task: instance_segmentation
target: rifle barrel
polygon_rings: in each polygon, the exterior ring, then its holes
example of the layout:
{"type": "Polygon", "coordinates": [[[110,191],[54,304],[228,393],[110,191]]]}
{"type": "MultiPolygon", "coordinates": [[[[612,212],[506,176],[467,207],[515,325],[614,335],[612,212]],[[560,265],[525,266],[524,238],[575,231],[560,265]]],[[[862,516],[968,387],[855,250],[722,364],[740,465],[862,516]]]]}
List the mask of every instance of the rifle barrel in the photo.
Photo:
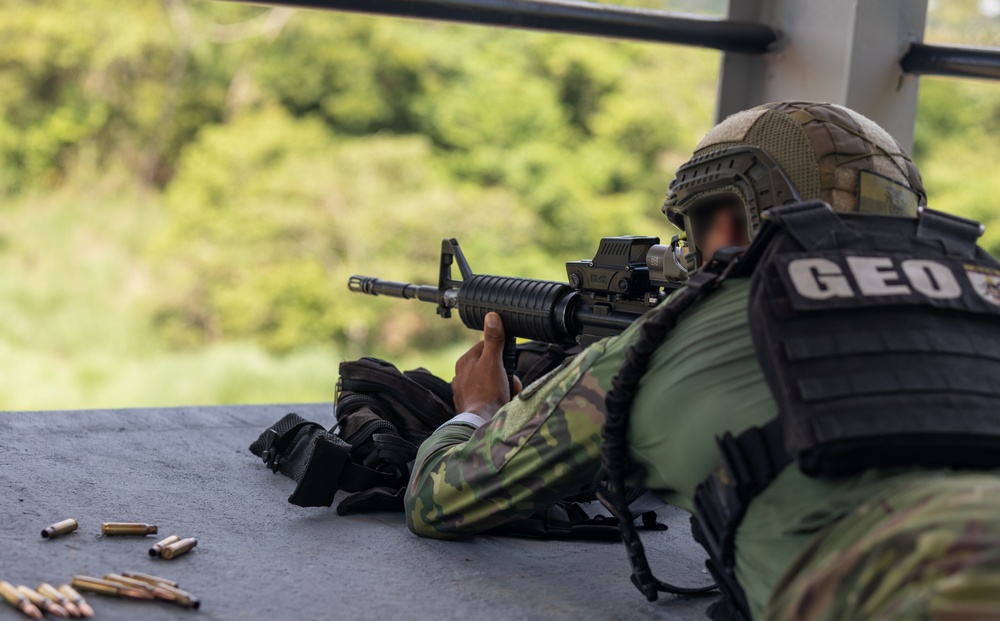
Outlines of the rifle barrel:
{"type": "Polygon", "coordinates": [[[416,299],[423,302],[438,304],[441,296],[437,287],[429,285],[421,285],[383,280],[378,278],[354,275],[349,278],[349,289],[354,292],[364,293],[375,296],[380,295],[409,299],[416,299]]]}

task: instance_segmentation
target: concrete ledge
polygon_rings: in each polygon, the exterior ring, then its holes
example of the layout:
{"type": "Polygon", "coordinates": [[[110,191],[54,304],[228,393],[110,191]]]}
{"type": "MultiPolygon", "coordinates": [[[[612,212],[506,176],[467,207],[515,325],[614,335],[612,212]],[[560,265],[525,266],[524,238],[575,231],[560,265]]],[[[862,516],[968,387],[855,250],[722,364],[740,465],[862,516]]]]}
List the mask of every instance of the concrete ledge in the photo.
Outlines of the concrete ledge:
{"type": "MultiPolygon", "coordinates": [[[[331,509],[304,509],[286,503],[293,482],[270,472],[246,449],[263,429],[291,410],[328,425],[333,421],[331,404],[152,409],[0,413],[0,486],[4,519],[0,520],[0,578],[16,584],[64,583],[74,574],[102,575],[114,571],[141,571],[175,579],[203,601],[197,612],[165,604],[88,597],[100,619],[372,619],[466,620],[472,618],[533,619],[604,619],[647,618],[700,619],[711,600],[665,597],[650,605],[627,580],[627,561],[621,544],[554,542],[485,536],[461,543],[418,539],[406,529],[401,513],[340,517],[331,509]],[[104,538],[99,535],[102,521],[137,521],[158,524],[162,537],[175,533],[200,539],[196,550],[171,562],[150,558],[146,551],[158,538],[104,538]],[[41,528],[69,516],[81,522],[78,532],[52,540],[41,539],[41,528]]],[[[670,530],[643,535],[657,577],[685,584],[706,583],[702,552],[691,540],[685,513],[667,507],[661,513],[670,530]]],[[[0,603],[0,620],[22,618],[16,611],[0,603]]]]}

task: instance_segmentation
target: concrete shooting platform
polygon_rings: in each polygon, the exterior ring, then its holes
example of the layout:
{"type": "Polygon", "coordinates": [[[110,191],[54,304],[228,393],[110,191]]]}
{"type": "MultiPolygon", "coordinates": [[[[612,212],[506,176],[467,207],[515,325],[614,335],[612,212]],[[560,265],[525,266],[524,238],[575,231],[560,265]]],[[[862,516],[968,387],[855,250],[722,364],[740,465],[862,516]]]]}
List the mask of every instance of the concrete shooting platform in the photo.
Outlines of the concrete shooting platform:
{"type": "MultiPolygon", "coordinates": [[[[341,517],[332,508],[306,509],[286,503],[294,482],[269,472],[247,447],[264,429],[290,410],[330,426],[334,420],[330,404],[147,409],[0,413],[0,506],[0,579],[33,586],[42,581],[61,584],[77,573],[100,577],[109,572],[140,571],[174,579],[201,599],[201,610],[191,611],[166,603],[119,600],[93,595],[87,597],[100,619],[306,620],[311,619],[406,620],[529,619],[702,619],[711,598],[680,598],[663,594],[657,603],[648,603],[630,583],[622,544],[542,541],[488,535],[456,543],[421,539],[408,532],[402,514],[382,513],[341,517]],[[151,543],[172,533],[199,538],[195,550],[171,562],[152,558],[147,553],[151,543]],[[157,524],[158,537],[101,537],[100,526],[103,521],[133,521],[157,524]],[[80,521],[79,531],[50,541],[39,537],[43,527],[70,516],[80,521]]],[[[687,585],[707,583],[701,550],[692,542],[686,513],[666,507],[659,511],[670,530],[642,534],[657,577],[687,585]]],[[[27,618],[0,601],[0,620],[27,618]]]]}

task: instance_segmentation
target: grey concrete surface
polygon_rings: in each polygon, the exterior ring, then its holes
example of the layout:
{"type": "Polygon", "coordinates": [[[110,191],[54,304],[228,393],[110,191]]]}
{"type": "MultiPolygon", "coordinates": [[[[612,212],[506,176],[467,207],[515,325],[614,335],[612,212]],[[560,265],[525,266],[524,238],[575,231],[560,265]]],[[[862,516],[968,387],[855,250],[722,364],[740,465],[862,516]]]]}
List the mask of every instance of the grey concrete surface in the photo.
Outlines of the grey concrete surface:
{"type": "MultiPolygon", "coordinates": [[[[99,619],[356,619],[360,620],[573,619],[702,619],[710,599],[663,597],[649,604],[628,581],[625,551],[620,544],[542,541],[486,536],[460,542],[442,542],[417,538],[406,529],[402,515],[389,513],[341,517],[331,509],[304,509],[286,503],[293,482],[268,471],[246,448],[262,430],[290,410],[330,425],[333,413],[330,404],[310,404],[94,411],[0,412],[0,578],[18,584],[63,583],[75,574],[101,575],[114,571],[142,571],[172,578],[202,599],[202,609],[193,612],[165,604],[89,597],[99,619]],[[196,536],[200,545],[192,552],[171,562],[149,558],[147,550],[158,537],[114,538],[99,536],[102,521],[140,521],[158,524],[161,535],[196,536]],[[41,528],[69,516],[81,522],[77,532],[51,541],[40,538],[41,528]]],[[[643,536],[657,576],[687,584],[707,582],[701,550],[691,541],[686,514],[669,508],[660,511],[670,530],[643,536]]],[[[0,602],[0,620],[26,618],[0,602]]]]}

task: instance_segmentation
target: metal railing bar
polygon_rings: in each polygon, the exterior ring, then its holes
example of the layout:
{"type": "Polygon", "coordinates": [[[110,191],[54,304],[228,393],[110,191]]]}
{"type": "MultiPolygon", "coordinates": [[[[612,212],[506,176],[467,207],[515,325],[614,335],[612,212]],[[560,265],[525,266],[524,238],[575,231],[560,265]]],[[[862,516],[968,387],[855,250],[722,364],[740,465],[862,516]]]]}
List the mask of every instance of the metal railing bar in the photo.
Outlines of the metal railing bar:
{"type": "Polygon", "coordinates": [[[905,73],[920,75],[930,75],[1000,79],[1000,48],[995,48],[964,46],[945,46],[920,43],[913,43],[899,63],[905,73]]]}
{"type": "Polygon", "coordinates": [[[777,47],[781,39],[779,31],[763,24],[697,17],[667,12],[573,0],[264,0],[261,4],[342,11],[488,25],[696,46],[728,52],[762,54],[777,47]]]}

